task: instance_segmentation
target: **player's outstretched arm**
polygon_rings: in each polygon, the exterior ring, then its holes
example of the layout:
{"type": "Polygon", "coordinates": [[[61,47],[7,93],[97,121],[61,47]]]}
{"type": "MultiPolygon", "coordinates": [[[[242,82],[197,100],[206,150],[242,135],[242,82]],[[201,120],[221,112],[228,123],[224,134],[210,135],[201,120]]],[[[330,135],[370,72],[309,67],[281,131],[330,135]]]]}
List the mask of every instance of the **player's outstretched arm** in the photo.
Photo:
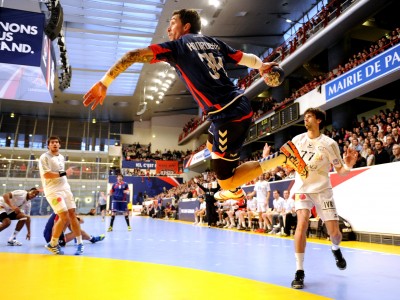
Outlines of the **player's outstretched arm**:
{"type": "Polygon", "coordinates": [[[116,77],[127,69],[134,63],[148,63],[152,60],[153,56],[153,52],[149,47],[144,49],[136,49],[128,52],[123,56],[111,67],[100,81],[93,85],[89,91],[85,94],[83,98],[83,102],[84,106],[92,105],[90,110],[94,110],[98,104],[102,105],[106,96],[108,86],[116,79],[116,77]]]}

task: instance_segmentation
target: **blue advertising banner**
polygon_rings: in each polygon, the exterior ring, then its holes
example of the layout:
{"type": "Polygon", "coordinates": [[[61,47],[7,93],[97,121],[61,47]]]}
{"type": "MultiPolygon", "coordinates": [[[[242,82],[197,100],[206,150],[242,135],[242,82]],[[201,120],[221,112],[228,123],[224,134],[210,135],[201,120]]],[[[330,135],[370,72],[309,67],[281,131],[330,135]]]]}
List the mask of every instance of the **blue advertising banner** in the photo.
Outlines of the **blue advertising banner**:
{"type": "Polygon", "coordinates": [[[45,21],[45,17],[43,13],[36,13],[0,7],[0,63],[14,64],[19,65],[35,66],[39,67],[41,62],[42,46],[45,21]]]}
{"type": "Polygon", "coordinates": [[[343,94],[347,93],[352,90],[360,87],[371,81],[399,70],[400,68],[400,44],[391,48],[351,70],[345,73],[339,77],[327,83],[325,87],[326,97],[327,102],[334,99],[343,94]]]}
{"type": "Polygon", "coordinates": [[[200,202],[196,199],[198,198],[191,198],[189,199],[183,199],[183,200],[179,202],[179,208],[178,212],[179,220],[194,222],[194,213],[196,208],[199,208],[200,204],[200,202]]]}
{"type": "MultiPolygon", "coordinates": [[[[146,177],[144,176],[124,176],[124,181],[128,183],[133,183],[133,191],[129,191],[133,194],[133,204],[140,202],[138,198],[139,194],[143,195],[146,191],[146,193],[149,197],[153,197],[163,192],[165,188],[167,190],[182,184],[183,180],[182,178],[178,178],[167,176],[146,177]]],[[[109,183],[113,183],[117,182],[117,176],[113,175],[109,177],[109,183]]]]}
{"type": "Polygon", "coordinates": [[[155,170],[156,168],[156,161],[142,161],[136,160],[130,161],[124,160],[126,161],[122,161],[122,168],[128,168],[132,169],[136,168],[141,169],[146,169],[155,170]]]}

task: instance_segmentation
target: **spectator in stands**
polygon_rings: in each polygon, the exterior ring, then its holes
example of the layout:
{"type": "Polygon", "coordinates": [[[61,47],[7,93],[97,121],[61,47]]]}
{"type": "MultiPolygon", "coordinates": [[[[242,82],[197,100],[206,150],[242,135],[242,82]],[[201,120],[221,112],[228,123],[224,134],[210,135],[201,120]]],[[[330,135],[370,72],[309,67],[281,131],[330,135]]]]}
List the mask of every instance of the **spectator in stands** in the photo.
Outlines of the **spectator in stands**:
{"type": "Polygon", "coordinates": [[[400,144],[400,135],[398,133],[398,129],[394,127],[392,130],[392,136],[394,145],[395,144],[400,144]]]}
{"type": "Polygon", "coordinates": [[[251,199],[255,196],[256,198],[258,217],[259,215],[259,227],[258,232],[263,232],[267,229],[271,229],[270,222],[263,223],[262,213],[266,213],[269,205],[270,191],[270,185],[268,181],[270,176],[270,172],[266,172],[258,177],[258,181],[255,183],[253,191],[248,194],[246,198],[251,199]]]}
{"type": "Polygon", "coordinates": [[[375,145],[375,151],[374,156],[375,154],[375,165],[377,165],[390,162],[390,157],[388,153],[383,147],[383,142],[380,140],[376,140],[375,145]]]}
{"type": "Polygon", "coordinates": [[[384,147],[385,151],[389,154],[389,159],[390,163],[392,161],[394,157],[393,152],[392,150],[394,145],[393,136],[391,134],[387,134],[386,137],[386,146],[384,147]]]}
{"type": "Polygon", "coordinates": [[[354,137],[353,137],[351,141],[351,143],[349,147],[357,151],[358,152],[360,152],[362,149],[362,145],[360,145],[358,139],[354,137]]]}
{"type": "Polygon", "coordinates": [[[164,210],[165,218],[165,219],[169,219],[170,218],[175,219],[176,217],[176,209],[174,205],[172,203],[168,202],[167,203],[164,210]]]}
{"type": "Polygon", "coordinates": [[[366,158],[361,155],[361,153],[358,153],[357,161],[356,162],[353,167],[356,168],[364,167],[367,166],[367,162],[366,158]]]}
{"type": "Polygon", "coordinates": [[[198,209],[197,206],[194,213],[194,217],[195,221],[193,224],[194,225],[202,225],[203,223],[203,219],[206,213],[206,204],[204,200],[204,196],[202,195],[201,194],[198,198],[200,205],[198,209]]]}
{"type": "Polygon", "coordinates": [[[368,148],[367,151],[367,156],[366,158],[367,162],[367,166],[371,166],[375,165],[375,157],[374,150],[373,150],[370,148],[368,148]]]}
{"type": "Polygon", "coordinates": [[[279,216],[284,210],[284,207],[285,201],[280,195],[280,194],[279,190],[274,190],[273,193],[273,199],[274,197],[273,204],[273,209],[263,214],[263,218],[267,217],[269,221],[272,226],[272,229],[267,233],[271,234],[275,234],[279,232],[280,231],[279,216]]]}
{"type": "Polygon", "coordinates": [[[253,219],[256,217],[257,213],[257,201],[255,197],[250,198],[252,199],[247,198],[247,204],[246,211],[241,213],[243,214],[242,215],[245,219],[247,216],[248,226],[246,227],[246,231],[250,231],[253,227],[252,224],[253,219]]]}
{"type": "Polygon", "coordinates": [[[400,145],[398,144],[394,144],[393,147],[392,152],[393,150],[393,158],[391,162],[396,162],[400,161],[400,145]]]}
{"type": "Polygon", "coordinates": [[[277,233],[277,235],[288,236],[290,236],[292,228],[296,228],[297,222],[297,217],[295,209],[295,202],[293,198],[289,198],[290,194],[288,190],[284,190],[283,193],[283,197],[285,201],[284,206],[284,211],[280,214],[279,219],[280,224],[283,229],[283,232],[281,231],[277,233]]]}

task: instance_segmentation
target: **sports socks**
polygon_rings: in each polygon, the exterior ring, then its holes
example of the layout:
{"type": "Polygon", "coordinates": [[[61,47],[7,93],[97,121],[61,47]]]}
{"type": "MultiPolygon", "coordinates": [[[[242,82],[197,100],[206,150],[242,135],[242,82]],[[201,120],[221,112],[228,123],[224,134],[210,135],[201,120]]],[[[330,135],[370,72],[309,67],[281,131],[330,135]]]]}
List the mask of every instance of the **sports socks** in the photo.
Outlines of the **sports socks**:
{"type": "Polygon", "coordinates": [[[295,253],[296,263],[296,270],[304,270],[303,264],[304,262],[304,253],[295,253]]]}
{"type": "Polygon", "coordinates": [[[11,241],[15,239],[16,239],[17,234],[18,236],[19,231],[16,231],[16,229],[9,239],[9,241],[11,241]]]}
{"type": "Polygon", "coordinates": [[[125,220],[127,224],[127,226],[130,226],[129,217],[130,216],[125,216],[125,220]]]}
{"type": "Polygon", "coordinates": [[[115,216],[111,216],[110,227],[113,227],[114,219],[115,221],[115,216]]]}

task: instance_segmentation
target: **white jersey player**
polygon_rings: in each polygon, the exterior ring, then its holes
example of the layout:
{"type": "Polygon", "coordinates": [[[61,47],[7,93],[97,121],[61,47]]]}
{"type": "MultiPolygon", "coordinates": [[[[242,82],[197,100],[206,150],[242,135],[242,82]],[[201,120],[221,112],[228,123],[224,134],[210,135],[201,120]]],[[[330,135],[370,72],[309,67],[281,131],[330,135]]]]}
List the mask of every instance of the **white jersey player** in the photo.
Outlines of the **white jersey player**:
{"type": "Polygon", "coordinates": [[[18,220],[14,232],[9,239],[7,244],[10,246],[20,246],[23,244],[16,239],[19,232],[26,223],[27,233],[26,239],[29,240],[30,238],[30,218],[29,218],[31,211],[31,200],[37,196],[39,192],[36,188],[33,188],[28,191],[24,190],[15,190],[11,192],[5,193],[0,199],[0,232],[6,228],[11,224],[11,220],[18,220]]]}
{"type": "Polygon", "coordinates": [[[326,118],[325,112],[318,108],[308,108],[304,114],[304,122],[307,132],[294,137],[292,141],[300,153],[308,168],[308,178],[301,178],[297,173],[295,179],[295,183],[292,188],[295,198],[295,206],[298,222],[295,235],[295,253],[297,270],[295,278],[292,282],[292,288],[300,289],[304,287],[304,270],[303,266],[306,241],[306,233],[311,210],[314,205],[319,216],[325,223],[332,242],[332,251],[335,258],[337,267],[343,271],[346,267],[346,262],[342,255],[339,247],[342,237],[338,223],[338,218],[333,197],[333,193],[328,174],[332,165],[340,175],[347,175],[356,162],[358,153],[353,149],[349,149],[344,154],[344,161],[341,157],[337,142],[321,133],[321,130],[324,126],[326,118]]]}
{"type": "Polygon", "coordinates": [[[54,225],[52,238],[49,244],[44,247],[54,254],[63,254],[59,246],[58,241],[64,227],[68,220],[71,224],[71,228],[75,235],[78,243],[75,255],[79,255],[83,253],[83,246],[80,225],[77,219],[75,210],[76,206],[67,177],[73,174],[73,168],[69,168],[65,171],[65,164],[64,157],[59,153],[60,145],[60,139],[57,137],[50,137],[47,142],[49,151],[41,155],[39,161],[39,168],[46,198],[48,202],[54,211],[59,217],[59,221],[54,225]]]}

